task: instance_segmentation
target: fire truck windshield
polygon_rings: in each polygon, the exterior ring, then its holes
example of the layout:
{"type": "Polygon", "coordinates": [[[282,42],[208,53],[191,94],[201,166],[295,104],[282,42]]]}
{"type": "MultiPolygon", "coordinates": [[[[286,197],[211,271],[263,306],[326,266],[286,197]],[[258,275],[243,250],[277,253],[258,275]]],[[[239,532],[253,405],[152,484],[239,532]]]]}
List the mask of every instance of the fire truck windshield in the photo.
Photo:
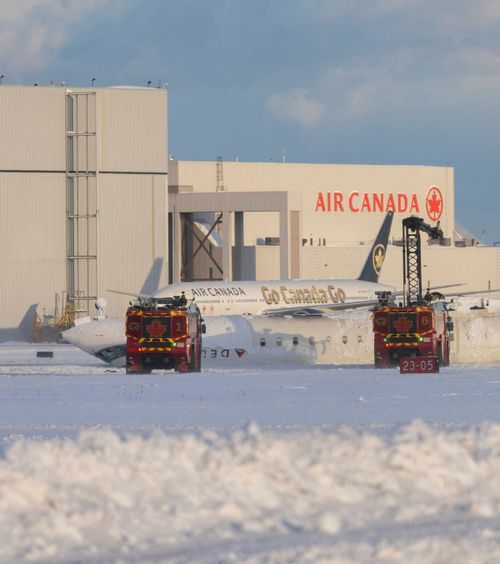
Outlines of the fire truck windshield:
{"type": "Polygon", "coordinates": [[[417,332],[417,318],[416,313],[410,312],[392,312],[389,316],[389,333],[413,333],[417,332]]]}

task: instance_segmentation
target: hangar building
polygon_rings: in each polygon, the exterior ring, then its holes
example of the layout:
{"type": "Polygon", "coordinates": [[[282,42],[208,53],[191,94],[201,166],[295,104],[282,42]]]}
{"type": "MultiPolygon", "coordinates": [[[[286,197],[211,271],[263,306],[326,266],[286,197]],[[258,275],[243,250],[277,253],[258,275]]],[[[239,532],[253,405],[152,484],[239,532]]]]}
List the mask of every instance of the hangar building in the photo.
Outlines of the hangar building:
{"type": "MultiPolygon", "coordinates": [[[[454,197],[454,170],[450,167],[419,166],[314,164],[269,162],[263,163],[223,162],[219,159],[213,162],[173,161],[169,162],[169,209],[175,217],[176,198],[183,197],[187,201],[205,198],[204,209],[216,208],[214,192],[250,196],[254,202],[266,201],[277,191],[286,191],[294,206],[289,212],[296,220],[287,222],[290,227],[298,225],[293,244],[289,241],[290,255],[296,254],[300,258],[289,257],[288,268],[283,269],[280,217],[277,212],[257,213],[251,211],[243,213],[242,226],[245,263],[244,275],[239,279],[320,278],[357,278],[368,251],[369,245],[375,236],[387,211],[395,211],[387,257],[380,281],[402,288],[402,219],[409,215],[417,215],[433,226],[439,221],[445,237],[445,246],[428,245],[423,233],[423,283],[433,286],[461,283],[460,291],[500,288],[500,248],[487,247],[455,222],[454,197]]],[[[214,262],[207,258],[198,270],[196,278],[206,279],[218,274],[222,278],[224,274],[209,265],[214,262]]],[[[203,214],[196,214],[194,222],[203,223],[203,214]]],[[[234,216],[241,212],[241,206],[233,209],[234,216]]],[[[233,264],[232,275],[238,273],[233,264]]],[[[218,257],[215,249],[211,249],[212,254],[218,257]]],[[[250,211],[253,206],[245,204],[250,211]]]]}
{"type": "MultiPolygon", "coordinates": [[[[63,318],[67,303],[78,317],[94,310],[94,300],[109,288],[141,289],[153,262],[164,263],[167,250],[167,93],[164,89],[144,88],[121,88],[71,89],[64,86],[34,87],[2,85],[0,91],[0,283],[2,297],[0,324],[0,338],[28,337],[32,332],[35,311],[43,324],[63,318]]],[[[167,282],[165,271],[159,275],[162,285],[167,282]]]]}
{"type": "Polygon", "coordinates": [[[386,210],[396,211],[382,281],[400,287],[402,267],[401,246],[401,218],[414,213],[432,225],[439,220],[447,241],[446,246],[424,246],[424,281],[434,285],[461,282],[464,289],[500,288],[500,248],[486,247],[455,223],[453,167],[355,165],[222,161],[177,161],[168,158],[167,133],[167,93],[164,89],[123,87],[111,88],[28,87],[4,85],[0,87],[0,250],[2,305],[0,340],[31,337],[36,326],[63,325],[71,317],[93,314],[96,297],[106,297],[108,315],[122,316],[130,297],[109,292],[110,289],[148,293],[172,280],[208,279],[348,278],[357,276],[386,210]]]}

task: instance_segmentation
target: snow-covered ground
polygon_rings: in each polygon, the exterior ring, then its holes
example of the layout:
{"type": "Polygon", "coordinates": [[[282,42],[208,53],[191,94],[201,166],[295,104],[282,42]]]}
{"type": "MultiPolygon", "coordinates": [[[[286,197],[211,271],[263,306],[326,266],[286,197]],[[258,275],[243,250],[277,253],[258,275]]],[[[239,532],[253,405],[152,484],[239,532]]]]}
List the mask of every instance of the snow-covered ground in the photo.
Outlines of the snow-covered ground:
{"type": "Polygon", "coordinates": [[[0,562],[500,562],[500,365],[451,366],[431,375],[402,375],[396,370],[376,370],[367,366],[339,366],[203,369],[200,374],[154,373],[150,375],[127,375],[68,345],[0,344],[0,562]],[[36,350],[53,351],[53,358],[37,358],[36,350]]]}

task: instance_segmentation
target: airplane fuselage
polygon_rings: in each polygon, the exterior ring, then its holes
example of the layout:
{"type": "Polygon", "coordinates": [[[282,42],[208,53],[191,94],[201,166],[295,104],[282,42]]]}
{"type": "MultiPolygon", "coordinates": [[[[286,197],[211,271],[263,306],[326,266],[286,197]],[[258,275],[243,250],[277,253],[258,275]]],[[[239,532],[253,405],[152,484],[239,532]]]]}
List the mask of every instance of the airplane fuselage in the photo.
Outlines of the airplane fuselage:
{"type": "Polygon", "coordinates": [[[376,300],[376,291],[394,291],[393,287],[387,285],[359,280],[340,279],[336,280],[290,280],[225,282],[219,281],[186,282],[169,285],[154,294],[155,299],[184,294],[188,300],[195,299],[203,315],[257,315],[274,310],[309,308],[327,308],[331,306],[338,308],[353,302],[376,300]]]}
{"type": "MultiPolygon", "coordinates": [[[[218,366],[270,365],[277,364],[304,365],[344,363],[356,359],[370,360],[371,329],[369,309],[354,311],[340,312],[328,317],[315,318],[311,317],[297,318],[234,315],[230,316],[208,316],[205,321],[207,332],[203,337],[202,350],[202,366],[218,366]]],[[[125,367],[125,319],[113,318],[80,324],[64,332],[63,338],[86,352],[120,368],[125,367]]]]}

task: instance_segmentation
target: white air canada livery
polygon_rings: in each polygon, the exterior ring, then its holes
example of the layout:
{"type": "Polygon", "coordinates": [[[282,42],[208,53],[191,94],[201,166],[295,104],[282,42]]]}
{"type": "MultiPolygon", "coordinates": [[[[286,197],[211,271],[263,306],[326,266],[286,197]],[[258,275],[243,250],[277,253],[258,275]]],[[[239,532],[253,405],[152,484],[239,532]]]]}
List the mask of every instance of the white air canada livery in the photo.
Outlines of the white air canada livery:
{"type": "MultiPolygon", "coordinates": [[[[202,312],[207,329],[203,339],[203,362],[214,362],[229,364],[263,364],[284,363],[301,364],[332,363],[339,360],[336,350],[340,344],[332,337],[334,327],[351,326],[350,321],[357,319],[364,332],[371,329],[367,307],[377,303],[376,291],[394,292],[394,287],[378,283],[378,279],[385,256],[393,215],[390,210],[385,218],[358,279],[317,280],[240,281],[224,282],[213,281],[177,283],[159,290],[153,295],[138,295],[138,299],[163,298],[184,295],[188,300],[194,300],[202,312]],[[355,308],[365,308],[363,313],[345,312],[355,308]]],[[[100,319],[78,324],[64,333],[64,339],[85,351],[117,366],[125,366],[125,321],[116,319],[100,319]]],[[[364,339],[362,334],[354,337],[360,345],[364,339]]],[[[343,344],[348,337],[342,334],[343,344]]]]}

